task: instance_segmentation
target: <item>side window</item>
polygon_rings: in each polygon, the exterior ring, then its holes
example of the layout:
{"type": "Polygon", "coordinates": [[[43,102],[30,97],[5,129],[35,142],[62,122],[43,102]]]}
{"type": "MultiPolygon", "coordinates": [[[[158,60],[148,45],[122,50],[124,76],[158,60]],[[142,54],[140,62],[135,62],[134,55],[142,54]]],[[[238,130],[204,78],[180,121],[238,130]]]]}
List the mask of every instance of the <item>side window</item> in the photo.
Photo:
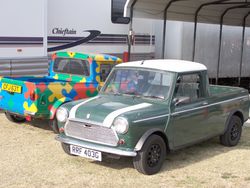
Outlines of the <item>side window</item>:
{"type": "Polygon", "coordinates": [[[101,82],[104,82],[108,76],[110,72],[114,65],[112,64],[101,64],[100,67],[100,76],[101,82]]]}
{"type": "Polygon", "coordinates": [[[190,103],[204,97],[203,94],[202,89],[200,86],[201,81],[201,77],[198,73],[196,74],[192,74],[182,75],[178,77],[174,93],[174,98],[185,100],[185,104],[190,103]]]}

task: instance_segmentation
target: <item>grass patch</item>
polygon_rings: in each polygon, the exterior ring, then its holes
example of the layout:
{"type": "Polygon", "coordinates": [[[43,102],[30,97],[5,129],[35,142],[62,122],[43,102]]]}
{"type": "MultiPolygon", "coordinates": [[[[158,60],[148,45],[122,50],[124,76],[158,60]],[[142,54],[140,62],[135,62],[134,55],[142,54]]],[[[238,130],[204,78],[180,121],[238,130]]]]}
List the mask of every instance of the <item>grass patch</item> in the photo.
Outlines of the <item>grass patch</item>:
{"type": "Polygon", "coordinates": [[[224,172],[221,176],[221,178],[226,179],[234,178],[238,178],[238,176],[236,176],[230,173],[225,172],[225,174],[224,172]]]}
{"type": "Polygon", "coordinates": [[[250,177],[247,177],[243,179],[246,181],[250,181],[250,177]]]}
{"type": "Polygon", "coordinates": [[[231,177],[231,173],[223,173],[221,177],[221,178],[226,179],[232,178],[231,177]]]}

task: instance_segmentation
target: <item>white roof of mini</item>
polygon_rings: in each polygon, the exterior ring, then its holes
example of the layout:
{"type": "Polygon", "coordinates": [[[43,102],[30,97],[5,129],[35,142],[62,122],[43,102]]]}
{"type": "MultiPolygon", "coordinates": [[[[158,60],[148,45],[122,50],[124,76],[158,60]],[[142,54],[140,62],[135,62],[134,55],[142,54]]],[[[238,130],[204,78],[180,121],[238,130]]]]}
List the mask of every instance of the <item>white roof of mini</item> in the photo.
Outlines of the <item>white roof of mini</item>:
{"type": "Polygon", "coordinates": [[[152,60],[146,60],[123,63],[116,66],[119,67],[135,67],[155,69],[159,70],[163,70],[173,72],[179,72],[177,73],[183,72],[187,72],[198,71],[207,70],[206,66],[200,63],[193,62],[189,61],[180,60],[170,59],[156,59],[152,60]]]}

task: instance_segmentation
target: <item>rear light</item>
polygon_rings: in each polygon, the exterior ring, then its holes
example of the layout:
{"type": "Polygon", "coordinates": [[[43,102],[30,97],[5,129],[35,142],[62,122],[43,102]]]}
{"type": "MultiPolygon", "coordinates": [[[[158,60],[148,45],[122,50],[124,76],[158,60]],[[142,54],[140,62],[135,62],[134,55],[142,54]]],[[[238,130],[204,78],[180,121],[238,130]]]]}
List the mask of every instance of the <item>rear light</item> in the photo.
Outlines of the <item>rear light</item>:
{"type": "Polygon", "coordinates": [[[30,94],[30,98],[33,102],[36,98],[36,95],[34,91],[33,90],[30,94]]]}
{"type": "Polygon", "coordinates": [[[25,117],[27,121],[31,121],[31,116],[27,116],[25,117]]]}
{"type": "Polygon", "coordinates": [[[60,127],[62,128],[59,128],[59,132],[62,133],[64,132],[64,127],[60,127]]]}

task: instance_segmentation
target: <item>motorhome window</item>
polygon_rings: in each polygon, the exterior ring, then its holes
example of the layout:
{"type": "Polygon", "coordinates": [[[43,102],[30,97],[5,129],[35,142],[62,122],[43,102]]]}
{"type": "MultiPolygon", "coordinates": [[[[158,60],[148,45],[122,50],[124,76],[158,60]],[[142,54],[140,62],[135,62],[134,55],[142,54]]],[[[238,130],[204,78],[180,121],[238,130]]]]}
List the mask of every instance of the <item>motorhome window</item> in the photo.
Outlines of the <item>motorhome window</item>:
{"type": "Polygon", "coordinates": [[[124,24],[128,24],[130,20],[130,18],[129,17],[125,17],[123,16],[124,6],[125,6],[126,0],[112,0],[111,7],[111,21],[114,23],[124,24]]]}
{"type": "Polygon", "coordinates": [[[61,58],[57,58],[54,63],[54,67],[53,68],[54,72],[61,73],[74,74],[78,75],[89,76],[89,63],[87,61],[79,59],[73,59],[61,58]]]}

